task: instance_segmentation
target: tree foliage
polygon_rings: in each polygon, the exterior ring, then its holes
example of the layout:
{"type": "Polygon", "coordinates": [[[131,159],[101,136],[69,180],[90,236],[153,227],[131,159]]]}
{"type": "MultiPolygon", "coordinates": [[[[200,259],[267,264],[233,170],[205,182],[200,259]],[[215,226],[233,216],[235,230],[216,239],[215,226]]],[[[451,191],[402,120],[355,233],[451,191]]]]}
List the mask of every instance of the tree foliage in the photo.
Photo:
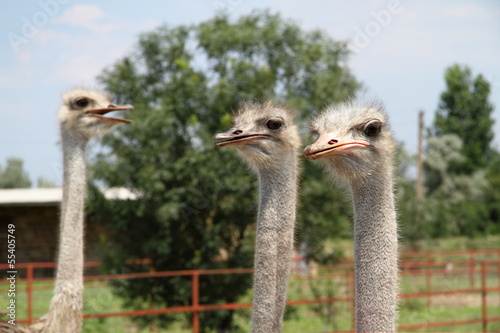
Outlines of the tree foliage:
{"type": "Polygon", "coordinates": [[[433,136],[440,136],[446,134],[457,134],[463,142],[461,151],[466,159],[454,165],[453,170],[459,173],[471,173],[478,169],[487,167],[493,152],[491,145],[493,138],[492,126],[494,122],[491,116],[493,107],[489,101],[490,85],[481,74],[474,77],[470,68],[466,66],[460,66],[455,64],[446,69],[445,75],[446,89],[441,95],[439,106],[436,115],[433,128],[433,136]]]}
{"type": "Polygon", "coordinates": [[[427,179],[435,190],[428,193],[424,216],[428,226],[427,231],[431,237],[440,237],[458,235],[465,235],[472,236],[485,233],[488,217],[488,212],[484,204],[485,193],[489,186],[484,169],[477,169],[471,174],[457,174],[451,171],[453,166],[465,160],[465,156],[461,154],[463,143],[458,135],[449,134],[439,137],[431,137],[428,141],[427,157],[425,163],[428,171],[434,178],[427,179]]]}
{"type": "Polygon", "coordinates": [[[37,182],[37,187],[40,188],[55,188],[57,187],[56,183],[43,177],[38,177],[37,182]]]}
{"type": "Polygon", "coordinates": [[[8,158],[6,161],[6,166],[4,167],[0,166],[0,188],[6,189],[21,188],[30,188],[32,184],[29,176],[27,172],[23,168],[23,160],[18,158],[8,158]]]}
{"type": "Polygon", "coordinates": [[[489,168],[488,168],[486,177],[489,183],[489,187],[485,196],[485,203],[487,206],[489,215],[487,220],[492,221],[486,227],[486,232],[489,233],[500,234],[500,154],[497,152],[495,152],[492,157],[489,168]]]}
{"type": "MultiPolygon", "coordinates": [[[[195,26],[161,27],[140,37],[136,50],[103,73],[100,78],[105,88],[116,95],[118,102],[132,103],[136,108],[126,116],[135,122],[128,126],[121,126],[102,139],[103,151],[97,155],[92,168],[94,183],[110,187],[126,186],[137,194],[137,200],[107,201],[94,189],[88,206],[95,219],[104,222],[111,233],[104,241],[106,266],[110,272],[125,272],[140,269],[126,262],[132,258],[150,258],[156,270],[251,267],[253,259],[253,240],[256,216],[256,178],[231,149],[214,150],[211,135],[230,127],[231,110],[236,109],[241,102],[270,99],[286,103],[298,111],[299,122],[329,103],[352,97],[360,86],[346,66],[348,52],[345,43],[336,42],[321,31],[304,32],[297,24],[267,12],[256,12],[233,21],[223,14],[195,26]]],[[[303,166],[302,196],[299,219],[300,242],[305,241],[311,256],[327,260],[321,245],[323,238],[342,235],[349,226],[349,218],[341,194],[327,186],[317,164],[308,163],[303,166]]],[[[123,281],[115,284],[115,288],[133,307],[148,306],[148,302],[177,306],[190,304],[191,287],[189,279],[181,278],[123,281]]],[[[210,304],[235,301],[251,286],[251,276],[242,274],[230,276],[204,276],[200,277],[201,303],[210,304]]],[[[234,330],[231,311],[201,312],[201,329],[234,330]]]]}
{"type": "Polygon", "coordinates": [[[400,233],[404,240],[408,240],[412,242],[423,238],[424,231],[422,227],[422,219],[417,208],[415,188],[415,181],[409,176],[410,168],[415,164],[415,160],[414,156],[410,156],[406,150],[403,144],[399,144],[396,159],[396,185],[395,198],[398,209],[398,221],[400,228],[400,233]]]}
{"type": "Polygon", "coordinates": [[[494,136],[492,129],[494,121],[492,117],[493,106],[489,102],[490,85],[481,74],[474,77],[470,68],[466,66],[452,65],[445,71],[446,90],[442,93],[433,126],[429,132],[428,144],[426,152],[425,169],[427,196],[425,211],[426,230],[433,238],[454,235],[463,235],[472,236],[498,230],[499,223],[497,198],[499,189],[498,154],[491,144],[494,136]]]}

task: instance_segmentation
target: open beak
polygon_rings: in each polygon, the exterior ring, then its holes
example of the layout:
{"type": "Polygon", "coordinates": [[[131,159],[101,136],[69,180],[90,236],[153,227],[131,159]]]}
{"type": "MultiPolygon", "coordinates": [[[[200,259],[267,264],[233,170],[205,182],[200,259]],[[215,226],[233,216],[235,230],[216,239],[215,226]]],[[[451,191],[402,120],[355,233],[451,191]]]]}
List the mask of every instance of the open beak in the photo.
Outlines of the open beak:
{"type": "Polygon", "coordinates": [[[227,146],[233,145],[248,144],[257,144],[257,140],[269,139],[270,135],[266,134],[254,133],[246,133],[243,131],[236,128],[233,128],[225,132],[215,134],[212,139],[215,141],[215,145],[217,148],[227,146]]]}
{"type": "Polygon", "coordinates": [[[117,105],[111,104],[106,107],[107,108],[93,109],[83,112],[89,116],[96,117],[104,121],[118,122],[127,123],[132,123],[132,121],[127,119],[109,117],[103,116],[106,114],[113,111],[117,111],[130,110],[134,108],[132,105],[117,105]]]}
{"type": "Polygon", "coordinates": [[[347,138],[343,138],[336,135],[336,133],[326,133],[319,138],[316,142],[306,147],[304,150],[305,157],[310,160],[314,160],[320,158],[324,156],[335,154],[349,154],[352,152],[351,149],[356,148],[365,148],[370,144],[366,141],[362,140],[354,140],[347,138]]]}

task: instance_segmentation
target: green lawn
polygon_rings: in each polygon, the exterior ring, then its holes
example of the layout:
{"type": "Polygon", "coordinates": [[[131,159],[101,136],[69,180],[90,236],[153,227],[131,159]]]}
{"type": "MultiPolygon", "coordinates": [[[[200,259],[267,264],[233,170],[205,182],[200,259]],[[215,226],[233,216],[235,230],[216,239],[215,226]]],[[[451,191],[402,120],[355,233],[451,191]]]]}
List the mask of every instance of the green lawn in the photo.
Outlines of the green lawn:
{"type": "MultiPolygon", "coordinates": [[[[400,303],[400,323],[403,324],[472,319],[481,317],[480,299],[478,295],[452,295],[432,297],[432,306],[428,308],[426,298],[403,299],[400,303]]],[[[326,332],[337,330],[349,330],[352,322],[351,311],[352,303],[339,303],[319,305],[297,305],[287,309],[286,320],[283,329],[283,333],[326,332]]],[[[302,299],[312,299],[318,297],[345,297],[347,292],[342,282],[326,277],[312,280],[302,279],[292,279],[290,285],[289,299],[293,300],[302,299]]],[[[112,293],[110,287],[100,284],[92,283],[86,285],[84,313],[99,313],[119,311],[123,309],[121,299],[112,293]]],[[[149,328],[139,329],[130,319],[123,317],[91,319],[85,321],[84,332],[108,332],[118,333],[141,332],[150,332],[149,328]]],[[[438,290],[446,290],[467,288],[469,283],[469,276],[454,275],[434,278],[433,289],[438,290]]],[[[41,316],[47,311],[52,291],[51,285],[47,283],[36,283],[36,288],[45,287],[49,289],[35,290],[34,315],[41,316]]],[[[403,277],[401,285],[402,292],[425,291],[425,281],[419,277],[403,277]]],[[[469,325],[420,330],[422,332],[440,332],[444,331],[463,332],[476,332],[482,329],[481,324],[469,325]]],[[[235,321],[245,332],[250,330],[250,309],[235,311],[235,321]]],[[[500,315],[500,295],[496,294],[488,297],[488,312],[492,315],[496,314],[500,315]]],[[[25,317],[26,309],[25,292],[18,292],[18,305],[17,312],[19,317],[25,317]]],[[[159,330],[158,332],[174,332],[179,333],[190,332],[190,328],[179,322],[167,330],[159,330]]],[[[500,331],[500,323],[489,323],[489,332],[500,331]]],[[[496,276],[489,276],[488,285],[498,285],[498,280],[496,276]]],[[[251,302],[251,293],[241,298],[240,302],[251,302]]],[[[18,283],[18,288],[24,286],[18,283]]]]}
{"type": "MultiPolygon", "coordinates": [[[[401,325],[431,322],[462,320],[481,318],[481,299],[479,294],[469,295],[434,296],[430,302],[425,298],[402,299],[400,302],[399,321],[401,325]]],[[[283,331],[285,333],[330,332],[335,330],[346,331],[351,329],[352,317],[352,303],[344,303],[313,305],[296,305],[287,309],[283,331]]],[[[315,279],[292,279],[289,288],[289,300],[337,297],[348,297],[349,291],[345,286],[345,273],[333,278],[329,275],[332,271],[321,272],[315,279]]],[[[102,282],[86,283],[84,297],[84,313],[102,313],[126,310],[121,299],[112,293],[111,288],[102,282]]],[[[131,320],[125,317],[90,319],[84,321],[84,332],[140,333],[150,332],[149,327],[141,329],[131,320]]],[[[444,274],[433,276],[431,280],[432,290],[453,290],[470,288],[471,278],[469,274],[444,274]]],[[[457,250],[462,248],[464,241],[473,248],[479,248],[474,245],[495,243],[500,248],[500,236],[481,240],[454,239],[426,244],[433,250],[457,250]]],[[[35,286],[33,316],[40,316],[47,312],[52,292],[53,284],[39,281],[35,286]]],[[[401,293],[426,291],[426,281],[424,276],[401,276],[401,293]]],[[[419,332],[477,332],[482,330],[481,324],[431,328],[427,328],[419,332]]],[[[250,332],[251,309],[235,310],[235,323],[240,327],[242,332],[250,332]]],[[[26,293],[18,290],[24,288],[23,284],[17,283],[17,318],[26,318],[26,293]]],[[[492,316],[500,316],[500,293],[488,296],[488,313],[492,316]]],[[[191,332],[189,325],[180,321],[173,324],[169,329],[156,330],[160,333],[166,332],[179,333],[191,332]]],[[[499,285],[498,274],[489,274],[486,285],[495,287],[499,285]]],[[[500,332],[500,322],[488,324],[488,332],[500,332]]],[[[239,302],[251,302],[252,295],[250,290],[239,302]]],[[[478,271],[474,278],[475,288],[480,287],[480,276],[478,271]]],[[[6,293],[0,293],[0,304],[6,304],[7,297],[6,293]]],[[[346,252],[350,251],[346,242],[346,252]]],[[[154,317],[148,317],[153,323],[154,317]]]]}

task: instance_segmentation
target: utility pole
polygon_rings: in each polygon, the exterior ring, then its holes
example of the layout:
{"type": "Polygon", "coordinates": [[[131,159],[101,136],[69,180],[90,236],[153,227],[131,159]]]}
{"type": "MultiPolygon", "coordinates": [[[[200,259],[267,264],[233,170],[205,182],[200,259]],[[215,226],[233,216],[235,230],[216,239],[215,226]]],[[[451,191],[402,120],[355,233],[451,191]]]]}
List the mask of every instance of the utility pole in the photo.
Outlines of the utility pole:
{"type": "Polygon", "coordinates": [[[423,156],[422,158],[423,152],[423,141],[424,119],[424,112],[422,109],[419,113],[418,130],[418,141],[417,164],[417,170],[416,189],[415,187],[416,192],[417,206],[420,208],[423,198],[423,156]]]}

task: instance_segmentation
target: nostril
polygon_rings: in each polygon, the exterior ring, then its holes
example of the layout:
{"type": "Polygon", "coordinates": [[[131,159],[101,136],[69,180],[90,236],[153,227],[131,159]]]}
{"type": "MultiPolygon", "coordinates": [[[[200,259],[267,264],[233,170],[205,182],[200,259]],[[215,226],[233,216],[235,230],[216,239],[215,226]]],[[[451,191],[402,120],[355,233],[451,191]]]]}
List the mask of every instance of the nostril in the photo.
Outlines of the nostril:
{"type": "Polygon", "coordinates": [[[337,143],[339,141],[334,139],[333,139],[329,141],[328,140],[328,144],[332,145],[337,143]]]}
{"type": "Polygon", "coordinates": [[[236,130],[231,133],[234,135],[238,135],[242,133],[244,131],[240,130],[236,130]]]}

